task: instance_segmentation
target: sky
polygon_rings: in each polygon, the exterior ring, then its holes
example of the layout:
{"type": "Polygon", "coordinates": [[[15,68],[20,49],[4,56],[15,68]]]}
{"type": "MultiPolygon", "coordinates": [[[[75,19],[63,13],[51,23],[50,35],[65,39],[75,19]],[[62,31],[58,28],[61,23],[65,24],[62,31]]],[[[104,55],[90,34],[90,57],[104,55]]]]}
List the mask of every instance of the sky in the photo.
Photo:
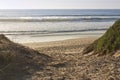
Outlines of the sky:
{"type": "Polygon", "coordinates": [[[120,0],[0,0],[0,9],[120,9],[120,0]]]}

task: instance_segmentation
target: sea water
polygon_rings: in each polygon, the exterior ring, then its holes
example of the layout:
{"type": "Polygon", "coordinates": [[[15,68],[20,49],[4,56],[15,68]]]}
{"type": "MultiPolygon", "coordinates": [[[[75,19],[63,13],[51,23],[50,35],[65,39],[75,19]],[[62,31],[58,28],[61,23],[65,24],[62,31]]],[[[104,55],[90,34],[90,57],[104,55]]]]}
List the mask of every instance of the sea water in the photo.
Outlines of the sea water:
{"type": "Polygon", "coordinates": [[[20,43],[39,42],[44,42],[61,40],[77,38],[86,37],[98,37],[102,35],[116,20],[120,18],[120,9],[68,9],[70,10],[64,9],[58,9],[60,10],[54,9],[55,10],[51,9],[47,10],[48,9],[41,9],[30,10],[25,9],[27,10],[0,10],[0,34],[4,34],[13,41],[16,42],[20,43]]]}

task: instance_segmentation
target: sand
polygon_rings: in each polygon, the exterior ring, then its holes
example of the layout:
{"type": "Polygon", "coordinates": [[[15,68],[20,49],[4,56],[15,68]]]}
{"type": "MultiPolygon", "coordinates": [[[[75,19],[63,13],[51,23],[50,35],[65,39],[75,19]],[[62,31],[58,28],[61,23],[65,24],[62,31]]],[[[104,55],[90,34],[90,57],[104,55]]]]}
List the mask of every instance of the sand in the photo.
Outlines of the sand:
{"type": "Polygon", "coordinates": [[[88,38],[81,38],[71,39],[58,41],[46,42],[40,42],[28,43],[22,44],[26,46],[27,46],[36,50],[40,50],[38,51],[46,53],[52,53],[50,52],[54,53],[58,53],[56,52],[61,53],[65,53],[72,52],[70,53],[74,52],[72,53],[80,52],[82,49],[83,48],[87,45],[91,43],[99,37],[90,37],[88,38]]]}
{"type": "Polygon", "coordinates": [[[33,75],[31,80],[120,80],[120,64],[117,62],[120,62],[120,57],[114,58],[116,57],[110,56],[104,56],[98,57],[93,55],[91,56],[84,56],[82,53],[83,48],[84,48],[94,41],[95,40],[99,38],[97,37],[91,37],[87,38],[82,38],[72,39],[61,41],[46,42],[42,43],[30,43],[22,44],[28,47],[32,48],[39,51],[41,53],[43,53],[49,55],[51,58],[52,56],[53,61],[48,64],[43,70],[39,70],[33,75]]]}

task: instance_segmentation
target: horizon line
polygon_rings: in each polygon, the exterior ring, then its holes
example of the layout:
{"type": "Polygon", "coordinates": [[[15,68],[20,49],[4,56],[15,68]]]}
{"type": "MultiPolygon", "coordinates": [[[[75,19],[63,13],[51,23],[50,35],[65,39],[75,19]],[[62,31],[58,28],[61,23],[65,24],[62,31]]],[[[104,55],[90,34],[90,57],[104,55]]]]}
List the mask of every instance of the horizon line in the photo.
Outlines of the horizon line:
{"type": "MultiPolygon", "coordinates": [[[[55,9],[51,9],[53,8],[49,9],[45,8],[47,9],[40,9],[43,10],[71,10],[73,9],[68,9],[67,8],[65,9],[61,9],[63,8],[59,9],[61,8],[55,9]]],[[[75,10],[79,10],[82,9],[81,10],[85,10],[86,9],[86,10],[94,9],[98,9],[105,10],[102,8],[87,8],[89,9],[85,8],[85,9],[82,8],[78,9],[75,10]]],[[[15,9],[16,8],[12,9],[13,8],[9,9],[0,9],[1,10],[23,10],[23,8],[19,9],[21,8],[15,9]]],[[[32,9],[28,8],[29,9],[25,8],[24,10],[30,10],[34,9],[35,10],[39,10],[36,8],[30,8],[32,9]]],[[[120,9],[120,8],[104,8],[107,9],[120,9]]],[[[74,9],[76,8],[72,8],[74,9]]]]}

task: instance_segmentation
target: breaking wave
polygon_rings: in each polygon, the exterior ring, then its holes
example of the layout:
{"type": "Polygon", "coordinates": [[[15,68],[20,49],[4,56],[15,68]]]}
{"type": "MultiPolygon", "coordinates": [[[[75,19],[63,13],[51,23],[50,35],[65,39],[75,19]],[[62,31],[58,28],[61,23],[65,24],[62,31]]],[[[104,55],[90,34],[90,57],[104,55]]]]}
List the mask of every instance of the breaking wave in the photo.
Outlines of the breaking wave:
{"type": "Polygon", "coordinates": [[[0,22],[58,22],[73,21],[77,21],[86,22],[90,22],[95,21],[93,22],[97,21],[95,22],[100,21],[112,21],[116,20],[120,18],[120,16],[42,16],[40,17],[0,17],[0,22]]]}

